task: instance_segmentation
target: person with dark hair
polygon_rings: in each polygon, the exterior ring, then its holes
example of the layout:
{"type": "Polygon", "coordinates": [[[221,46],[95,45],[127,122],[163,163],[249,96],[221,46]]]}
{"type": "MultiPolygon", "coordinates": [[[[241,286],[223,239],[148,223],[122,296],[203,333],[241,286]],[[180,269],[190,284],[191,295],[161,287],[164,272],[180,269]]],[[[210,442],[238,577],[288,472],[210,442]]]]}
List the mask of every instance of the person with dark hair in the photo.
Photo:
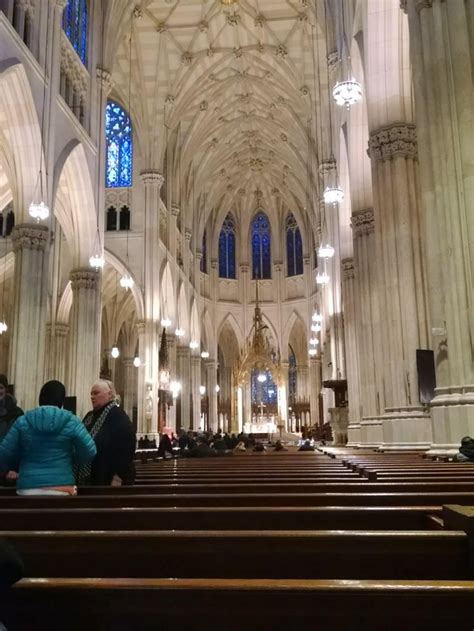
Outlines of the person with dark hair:
{"type": "Polygon", "coordinates": [[[262,453],[266,451],[266,449],[264,445],[259,441],[257,441],[252,451],[262,453]]]}
{"type": "Polygon", "coordinates": [[[461,444],[459,449],[459,453],[454,456],[454,461],[459,462],[474,462],[474,440],[469,436],[462,437],[461,444]]]}
{"type": "Polygon", "coordinates": [[[274,449],[275,452],[280,451],[287,451],[287,450],[283,445],[281,441],[282,440],[277,440],[275,444],[274,449]]]}
{"type": "Polygon", "coordinates": [[[75,495],[73,466],[90,462],[96,454],[95,445],[80,420],[69,411],[62,409],[66,394],[64,385],[58,381],[49,381],[40,389],[39,406],[19,417],[0,444],[0,466],[10,468],[19,462],[19,475],[17,483],[17,493],[21,495],[75,495]]]}
{"type": "MultiPolygon", "coordinates": [[[[23,410],[17,406],[16,399],[8,393],[8,380],[6,376],[0,373],[0,441],[4,438],[17,418],[23,415],[23,410]]],[[[14,484],[18,476],[16,470],[18,466],[14,466],[12,469],[0,475],[0,484],[14,484]]]]}
{"type": "Polygon", "coordinates": [[[91,396],[92,410],[84,417],[84,424],[95,442],[97,450],[97,456],[90,465],[86,465],[80,468],[77,481],[82,485],[87,484],[102,486],[112,486],[133,485],[135,477],[135,468],[133,463],[135,452],[136,435],[132,424],[127,414],[117,403],[117,397],[113,382],[106,380],[100,380],[91,387],[91,396]]]}
{"type": "Polygon", "coordinates": [[[304,443],[299,447],[298,451],[314,451],[314,447],[311,445],[311,441],[308,439],[306,439],[304,443]]]}
{"type": "Polygon", "coordinates": [[[160,437],[160,441],[159,441],[157,457],[159,458],[168,459],[173,457],[173,453],[171,441],[167,433],[163,433],[160,437]]]}
{"type": "Polygon", "coordinates": [[[209,446],[206,439],[203,435],[199,435],[196,440],[196,446],[190,449],[186,453],[186,457],[193,457],[200,458],[213,457],[217,455],[216,451],[209,446]]]}

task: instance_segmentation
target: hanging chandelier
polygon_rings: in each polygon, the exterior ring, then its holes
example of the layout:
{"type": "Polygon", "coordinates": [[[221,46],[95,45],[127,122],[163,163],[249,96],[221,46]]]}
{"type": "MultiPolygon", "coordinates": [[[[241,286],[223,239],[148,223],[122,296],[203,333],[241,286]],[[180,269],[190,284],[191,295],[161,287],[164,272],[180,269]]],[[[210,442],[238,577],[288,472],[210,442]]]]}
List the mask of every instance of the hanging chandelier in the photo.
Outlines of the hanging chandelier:
{"type": "Polygon", "coordinates": [[[317,349],[313,347],[309,349],[308,354],[311,356],[315,356],[317,353],[317,349]]]}
{"type": "Polygon", "coordinates": [[[139,356],[135,356],[133,360],[133,365],[137,368],[139,368],[141,365],[141,360],[139,356]]]}
{"type": "Polygon", "coordinates": [[[233,5],[231,4],[235,4],[239,1],[237,0],[221,0],[221,4],[228,6],[233,5]]]}
{"type": "Polygon", "coordinates": [[[344,106],[348,109],[362,99],[362,87],[360,83],[353,78],[351,78],[344,81],[337,82],[333,90],[333,96],[337,105],[344,106]]]}
{"type": "Polygon", "coordinates": [[[32,218],[38,222],[42,220],[46,220],[49,216],[50,212],[49,207],[42,201],[38,203],[33,201],[29,207],[29,214],[32,218]]]}
{"type": "Polygon", "coordinates": [[[337,186],[328,186],[324,191],[323,196],[325,204],[331,204],[335,205],[342,202],[344,198],[344,193],[341,187],[337,186]]]}
{"type": "Polygon", "coordinates": [[[321,323],[323,319],[321,314],[314,312],[312,316],[312,321],[314,322],[321,323]]]}
{"type": "Polygon", "coordinates": [[[314,347],[315,345],[316,347],[319,343],[319,340],[317,338],[313,337],[309,340],[309,344],[314,347]]]}
{"type": "Polygon", "coordinates": [[[179,338],[184,336],[185,334],[185,330],[179,327],[175,329],[175,336],[179,338]]]}
{"type": "Polygon", "coordinates": [[[119,348],[115,345],[114,345],[111,350],[111,356],[113,359],[117,359],[120,355],[120,353],[119,348]]]}
{"type": "Polygon", "coordinates": [[[265,383],[267,379],[267,377],[265,373],[259,373],[259,375],[257,377],[258,382],[261,383],[265,383]]]}
{"type": "Polygon", "coordinates": [[[161,326],[165,328],[171,326],[171,320],[167,317],[163,317],[161,320],[161,326]]]}
{"type": "Polygon", "coordinates": [[[207,351],[202,351],[201,354],[201,358],[205,359],[209,358],[209,352],[207,351]]]}
{"type": "Polygon", "coordinates": [[[317,275],[316,276],[316,283],[320,285],[325,285],[329,283],[330,278],[326,271],[318,271],[317,275]]]}
{"type": "Polygon", "coordinates": [[[311,325],[311,331],[315,333],[317,333],[321,331],[321,325],[317,323],[311,325]]]}
{"type": "Polygon", "coordinates": [[[324,244],[326,245],[321,245],[318,250],[318,257],[321,258],[332,258],[334,255],[335,251],[334,247],[328,244],[324,244]]]}
{"type": "Polygon", "coordinates": [[[97,270],[101,269],[105,266],[105,261],[104,257],[99,254],[95,254],[90,257],[89,262],[91,267],[97,270]]]}
{"type": "Polygon", "coordinates": [[[189,345],[190,348],[194,350],[195,349],[199,347],[199,343],[197,341],[193,340],[192,340],[189,345]]]}
{"type": "Polygon", "coordinates": [[[132,289],[133,285],[134,287],[134,282],[132,278],[127,274],[126,274],[121,277],[120,282],[120,286],[127,291],[132,289]]]}
{"type": "Polygon", "coordinates": [[[172,394],[173,399],[175,399],[178,397],[182,387],[180,382],[174,380],[170,382],[170,390],[172,394]]]}
{"type": "Polygon", "coordinates": [[[1,321],[0,322],[0,336],[8,330],[8,327],[6,323],[5,318],[1,321]]]}

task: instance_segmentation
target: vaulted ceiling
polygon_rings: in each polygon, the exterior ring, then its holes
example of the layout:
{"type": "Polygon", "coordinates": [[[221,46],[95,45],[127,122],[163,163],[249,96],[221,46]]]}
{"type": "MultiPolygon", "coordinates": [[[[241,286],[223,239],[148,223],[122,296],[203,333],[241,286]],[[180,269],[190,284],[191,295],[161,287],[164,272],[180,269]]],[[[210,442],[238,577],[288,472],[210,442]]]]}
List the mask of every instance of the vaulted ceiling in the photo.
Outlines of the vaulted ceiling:
{"type": "Polygon", "coordinates": [[[126,11],[117,11],[118,0],[112,6],[109,28],[115,35],[112,73],[116,92],[133,116],[145,167],[163,169],[164,157],[172,164],[173,182],[168,182],[173,203],[188,206],[192,197],[199,200],[206,213],[218,207],[225,210],[237,206],[245,212],[280,198],[290,208],[305,208],[311,190],[317,189],[318,139],[320,135],[320,94],[327,95],[327,55],[324,34],[324,8],[321,0],[239,0],[229,5],[217,0],[147,0],[126,11]]]}

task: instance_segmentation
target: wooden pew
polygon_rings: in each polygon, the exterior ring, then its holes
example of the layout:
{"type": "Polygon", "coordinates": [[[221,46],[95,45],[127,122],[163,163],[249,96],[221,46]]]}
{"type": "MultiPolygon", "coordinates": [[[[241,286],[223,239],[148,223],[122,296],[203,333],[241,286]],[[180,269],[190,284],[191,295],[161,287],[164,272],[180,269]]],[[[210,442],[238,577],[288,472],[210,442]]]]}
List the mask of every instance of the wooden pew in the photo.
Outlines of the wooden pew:
{"type": "Polygon", "coordinates": [[[405,579],[469,580],[469,552],[467,535],[460,531],[409,531],[403,532],[371,531],[320,531],[142,531],[91,532],[71,531],[28,532],[24,531],[1,531],[0,535],[15,545],[24,560],[27,577],[67,577],[204,578],[263,578],[405,579]]]}
{"type": "Polygon", "coordinates": [[[169,629],[192,629],[196,631],[206,631],[210,628],[223,628],[227,631],[241,631],[245,629],[283,629],[290,623],[292,629],[330,629],[334,631],[392,631],[396,629],[471,629],[474,625],[473,605],[474,582],[405,581],[291,580],[185,579],[30,579],[22,581],[0,601],[2,619],[11,631],[80,631],[98,629],[119,631],[169,629]]]}
{"type": "Polygon", "coordinates": [[[171,507],[71,508],[7,509],[0,511],[1,527],[7,530],[105,530],[109,531],[124,530],[193,530],[291,530],[295,531],[340,529],[349,530],[426,530],[434,528],[434,522],[428,517],[434,515],[441,516],[442,508],[437,506],[359,507],[216,507],[171,507]]]}

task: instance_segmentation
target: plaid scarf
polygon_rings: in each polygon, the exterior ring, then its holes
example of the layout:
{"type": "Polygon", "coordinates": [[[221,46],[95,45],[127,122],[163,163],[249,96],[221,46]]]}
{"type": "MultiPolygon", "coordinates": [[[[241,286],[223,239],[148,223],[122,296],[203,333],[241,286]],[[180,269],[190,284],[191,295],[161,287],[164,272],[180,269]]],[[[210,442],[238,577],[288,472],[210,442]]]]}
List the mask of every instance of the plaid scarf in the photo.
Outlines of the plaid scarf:
{"type": "MultiPolygon", "coordinates": [[[[108,414],[112,408],[117,406],[117,402],[113,401],[105,406],[99,416],[95,418],[94,415],[94,411],[89,412],[85,417],[83,422],[91,437],[95,440],[95,438],[100,431],[106,419],[108,414]]],[[[78,467],[76,477],[78,485],[84,485],[90,482],[92,467],[92,462],[89,462],[78,467]]]]}

